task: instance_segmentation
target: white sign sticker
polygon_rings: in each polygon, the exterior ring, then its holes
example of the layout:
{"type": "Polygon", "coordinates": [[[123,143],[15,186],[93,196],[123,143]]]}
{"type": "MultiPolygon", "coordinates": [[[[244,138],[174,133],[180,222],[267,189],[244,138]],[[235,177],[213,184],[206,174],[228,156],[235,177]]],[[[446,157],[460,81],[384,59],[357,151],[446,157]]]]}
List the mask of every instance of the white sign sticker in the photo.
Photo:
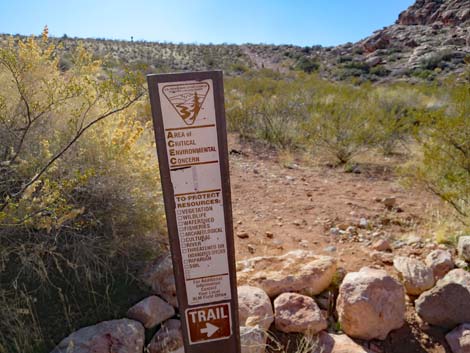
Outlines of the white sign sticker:
{"type": "Polygon", "coordinates": [[[222,191],[213,86],[212,79],[200,81],[189,81],[158,84],[170,173],[175,199],[178,235],[183,265],[188,304],[195,305],[231,299],[231,294],[222,191]]]}

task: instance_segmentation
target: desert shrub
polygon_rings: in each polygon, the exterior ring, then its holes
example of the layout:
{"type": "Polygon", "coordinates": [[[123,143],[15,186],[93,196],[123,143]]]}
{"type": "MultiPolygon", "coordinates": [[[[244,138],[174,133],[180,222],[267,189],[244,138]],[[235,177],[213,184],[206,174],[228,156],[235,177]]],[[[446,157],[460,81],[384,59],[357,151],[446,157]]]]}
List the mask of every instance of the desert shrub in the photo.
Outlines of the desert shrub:
{"type": "Polygon", "coordinates": [[[313,75],[307,75],[302,73],[282,76],[269,70],[262,70],[257,73],[252,72],[247,75],[227,80],[226,85],[226,99],[228,126],[229,130],[238,132],[244,137],[261,139],[276,147],[283,149],[291,149],[299,147],[302,143],[303,135],[301,124],[309,117],[309,107],[313,101],[313,97],[319,84],[319,80],[313,75]]]}
{"type": "Polygon", "coordinates": [[[320,65],[317,60],[309,58],[302,56],[297,62],[295,66],[296,69],[299,70],[303,71],[307,73],[311,73],[317,71],[320,67],[320,65]]]}
{"type": "Polygon", "coordinates": [[[73,65],[71,59],[69,55],[63,55],[60,59],[58,64],[61,71],[68,71],[72,66],[73,65]]]}
{"type": "Polygon", "coordinates": [[[353,157],[358,153],[362,151],[374,142],[374,138],[370,115],[368,110],[369,102],[366,88],[356,88],[345,85],[329,85],[323,89],[323,97],[315,102],[310,120],[303,126],[308,135],[308,142],[314,146],[319,147],[341,164],[347,163],[353,157]]]}
{"type": "Polygon", "coordinates": [[[337,63],[340,64],[345,63],[352,62],[353,58],[352,56],[348,55],[342,55],[344,56],[339,56],[337,59],[337,63]]]}
{"type": "Polygon", "coordinates": [[[140,101],[143,94],[142,77],[123,72],[119,76],[108,72],[81,46],[70,55],[73,65],[65,72],[61,72],[56,47],[49,42],[46,30],[39,41],[32,38],[16,43],[12,40],[0,52],[0,305],[3,311],[0,320],[0,352],[41,352],[49,350],[56,341],[77,327],[122,314],[122,308],[140,292],[132,280],[133,259],[144,259],[156,254],[161,244],[155,236],[151,238],[146,235],[159,233],[162,220],[158,174],[148,119],[147,106],[140,101]]]}
{"type": "Polygon", "coordinates": [[[418,68],[411,71],[411,75],[414,77],[415,77],[419,78],[423,80],[427,80],[432,81],[436,76],[435,72],[431,70],[427,69],[424,69],[418,68]]]}
{"type": "Polygon", "coordinates": [[[426,99],[424,95],[419,92],[419,90],[401,86],[393,87],[377,87],[371,94],[371,101],[374,102],[370,107],[370,111],[373,127],[374,125],[374,135],[375,143],[378,147],[385,155],[389,155],[393,153],[398,143],[405,144],[408,139],[413,135],[414,125],[416,121],[416,115],[419,110],[424,108],[423,106],[426,99]]]}
{"type": "Polygon", "coordinates": [[[344,63],[334,70],[334,75],[337,79],[342,80],[347,80],[353,78],[359,78],[364,76],[369,73],[369,67],[367,64],[354,61],[344,63]]]}
{"type": "Polygon", "coordinates": [[[300,120],[303,113],[303,107],[298,97],[292,96],[285,97],[273,96],[268,97],[260,94],[254,94],[256,95],[243,97],[235,104],[230,106],[227,111],[229,120],[229,129],[240,133],[242,137],[255,138],[263,140],[276,147],[283,148],[293,148],[297,146],[298,138],[300,134],[298,126],[300,120]]]}
{"type": "Polygon", "coordinates": [[[370,69],[370,66],[366,63],[359,61],[349,61],[351,62],[347,62],[342,66],[346,69],[352,70],[356,70],[360,71],[364,73],[368,73],[370,69]]]}
{"type": "Polygon", "coordinates": [[[380,66],[376,66],[370,69],[370,74],[375,75],[381,77],[385,77],[389,75],[391,71],[383,66],[384,65],[378,65],[380,66]]]}
{"type": "Polygon", "coordinates": [[[233,64],[230,69],[231,69],[232,72],[236,74],[241,74],[245,73],[249,71],[249,67],[245,65],[240,63],[235,63],[237,64],[233,64]]]}
{"type": "Polygon", "coordinates": [[[453,56],[453,54],[451,50],[441,50],[425,55],[424,58],[420,61],[420,65],[421,69],[426,70],[433,70],[437,68],[441,68],[442,70],[445,66],[447,62],[451,60],[453,56]]]}
{"type": "Polygon", "coordinates": [[[415,183],[418,182],[447,202],[455,209],[459,219],[470,225],[470,98],[470,81],[462,84],[446,87],[449,92],[449,101],[447,105],[438,109],[423,112],[420,121],[423,127],[418,135],[418,140],[421,146],[421,154],[419,160],[408,166],[405,170],[415,183]]]}
{"type": "Polygon", "coordinates": [[[0,302],[2,305],[2,309],[0,313],[0,326],[2,330],[0,337],[0,352],[33,352],[44,349],[43,344],[43,335],[39,324],[36,318],[37,316],[34,310],[34,305],[32,298],[24,293],[19,289],[8,289],[0,288],[0,302]],[[27,329],[23,328],[27,325],[27,329]]]}

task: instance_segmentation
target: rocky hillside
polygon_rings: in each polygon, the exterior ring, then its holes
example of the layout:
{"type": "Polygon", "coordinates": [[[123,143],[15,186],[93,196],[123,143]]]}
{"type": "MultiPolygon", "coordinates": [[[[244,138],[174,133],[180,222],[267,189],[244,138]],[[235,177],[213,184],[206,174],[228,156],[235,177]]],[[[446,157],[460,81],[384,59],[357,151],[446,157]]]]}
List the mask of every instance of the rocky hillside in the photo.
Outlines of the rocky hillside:
{"type": "MultiPolygon", "coordinates": [[[[211,45],[160,43],[140,41],[135,42],[100,39],[81,39],[65,37],[52,39],[61,43],[63,48],[61,63],[64,69],[72,65],[69,52],[80,42],[99,57],[106,57],[108,66],[117,67],[126,64],[139,68],[147,72],[202,70],[221,68],[229,74],[236,74],[252,69],[268,68],[277,71],[302,70],[308,72],[318,71],[326,78],[340,80],[354,78],[373,81],[392,79],[432,79],[462,73],[465,69],[466,57],[470,57],[470,0],[417,0],[414,4],[400,14],[395,24],[376,31],[370,36],[356,43],[348,43],[334,47],[281,45],[248,44],[240,45],[211,45]]],[[[6,45],[8,35],[0,35],[0,46],[6,45]]]]}
{"type": "Polygon", "coordinates": [[[466,58],[470,57],[470,0],[417,0],[414,4],[400,14],[395,24],[376,31],[370,36],[356,43],[348,43],[334,47],[325,48],[320,46],[303,48],[293,47],[280,51],[277,47],[245,46],[245,52],[254,54],[250,55],[255,63],[262,62],[264,67],[270,67],[279,62],[281,69],[291,59],[289,64],[295,68],[310,68],[309,64],[317,63],[322,76],[335,79],[362,78],[377,80],[406,78],[429,79],[462,73],[465,69],[466,58]]]}
{"type": "Polygon", "coordinates": [[[442,27],[442,25],[449,26],[459,26],[461,25],[470,19],[470,2],[467,0],[449,0],[445,1],[441,0],[417,0],[415,4],[405,11],[400,14],[396,24],[405,25],[432,25],[437,24],[442,27]]]}
{"type": "Polygon", "coordinates": [[[353,59],[366,63],[374,68],[380,66],[392,76],[401,76],[409,74],[423,78],[440,73],[459,72],[463,70],[465,57],[470,54],[470,0],[417,0],[415,4],[400,14],[395,24],[375,32],[371,36],[352,45],[339,46],[335,51],[341,56],[353,54],[353,59]]]}

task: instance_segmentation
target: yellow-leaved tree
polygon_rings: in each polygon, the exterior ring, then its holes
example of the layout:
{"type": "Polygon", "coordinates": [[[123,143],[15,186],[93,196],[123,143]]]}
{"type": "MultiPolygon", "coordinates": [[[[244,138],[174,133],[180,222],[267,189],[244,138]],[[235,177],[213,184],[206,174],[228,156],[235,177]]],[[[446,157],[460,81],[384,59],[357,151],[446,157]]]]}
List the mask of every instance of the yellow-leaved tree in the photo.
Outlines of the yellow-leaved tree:
{"type": "Polygon", "coordinates": [[[128,275],[133,259],[154,255],[160,244],[153,235],[159,232],[163,216],[160,199],[159,176],[145,95],[142,75],[120,68],[110,71],[81,46],[67,54],[72,63],[65,69],[59,62],[64,49],[50,43],[46,28],[41,38],[10,39],[7,45],[0,48],[0,307],[0,352],[45,352],[71,330],[120,311],[119,305],[131,299],[133,287],[128,275]]]}

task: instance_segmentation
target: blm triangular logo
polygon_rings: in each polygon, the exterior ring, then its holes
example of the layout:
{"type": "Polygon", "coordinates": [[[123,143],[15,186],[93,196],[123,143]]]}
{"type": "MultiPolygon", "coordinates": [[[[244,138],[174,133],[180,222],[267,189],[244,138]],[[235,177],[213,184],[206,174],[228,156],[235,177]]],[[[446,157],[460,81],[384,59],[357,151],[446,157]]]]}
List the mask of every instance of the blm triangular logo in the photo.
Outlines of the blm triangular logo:
{"type": "Polygon", "coordinates": [[[173,84],[164,86],[162,90],[165,96],[181,118],[182,118],[186,125],[193,125],[200,111],[209,90],[209,83],[204,82],[195,83],[173,84]]]}

